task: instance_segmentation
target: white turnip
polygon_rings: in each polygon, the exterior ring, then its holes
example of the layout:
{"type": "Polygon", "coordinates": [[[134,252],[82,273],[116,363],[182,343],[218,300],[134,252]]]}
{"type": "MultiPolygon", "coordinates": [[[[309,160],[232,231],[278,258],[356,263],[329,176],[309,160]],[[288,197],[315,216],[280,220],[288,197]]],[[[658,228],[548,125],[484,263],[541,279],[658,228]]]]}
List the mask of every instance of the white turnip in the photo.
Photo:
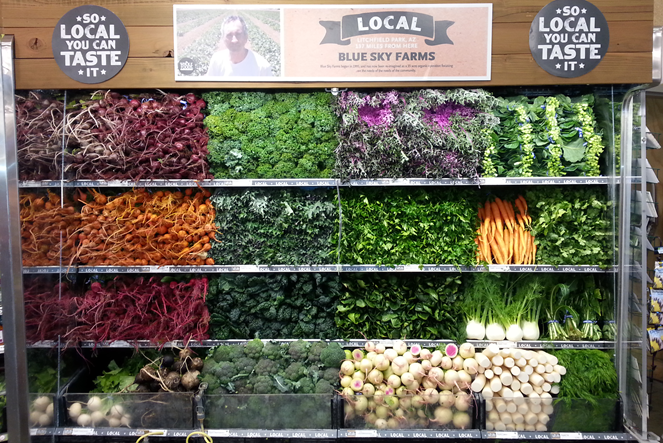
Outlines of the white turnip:
{"type": "Polygon", "coordinates": [[[396,340],[393,344],[393,348],[397,353],[398,355],[402,355],[406,353],[407,351],[407,345],[404,341],[400,340],[396,340]]]}
{"type": "Polygon", "coordinates": [[[447,390],[444,390],[440,392],[439,399],[439,404],[444,407],[446,408],[450,408],[454,405],[455,401],[455,396],[452,392],[447,390]]]}
{"type": "Polygon", "coordinates": [[[468,429],[471,425],[471,419],[470,415],[465,412],[456,412],[453,416],[453,425],[458,429],[468,429]]]}
{"type": "Polygon", "coordinates": [[[394,374],[400,376],[406,372],[407,372],[409,368],[409,364],[405,358],[401,356],[398,356],[392,361],[391,368],[394,374]]]}
{"type": "Polygon", "coordinates": [[[447,425],[452,422],[453,418],[453,414],[452,410],[447,407],[439,406],[434,411],[434,420],[438,425],[443,426],[447,425]]]}

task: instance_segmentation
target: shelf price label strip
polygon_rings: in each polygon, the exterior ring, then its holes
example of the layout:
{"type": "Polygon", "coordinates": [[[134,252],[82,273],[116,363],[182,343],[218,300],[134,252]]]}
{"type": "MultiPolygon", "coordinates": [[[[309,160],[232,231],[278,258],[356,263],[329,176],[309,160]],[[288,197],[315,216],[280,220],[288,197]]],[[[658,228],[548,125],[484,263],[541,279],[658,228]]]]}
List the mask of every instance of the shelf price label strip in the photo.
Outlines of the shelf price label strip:
{"type": "Polygon", "coordinates": [[[567,432],[516,432],[494,431],[482,431],[482,438],[487,439],[513,439],[536,440],[607,440],[630,441],[634,439],[629,433],[589,433],[567,432]]]}

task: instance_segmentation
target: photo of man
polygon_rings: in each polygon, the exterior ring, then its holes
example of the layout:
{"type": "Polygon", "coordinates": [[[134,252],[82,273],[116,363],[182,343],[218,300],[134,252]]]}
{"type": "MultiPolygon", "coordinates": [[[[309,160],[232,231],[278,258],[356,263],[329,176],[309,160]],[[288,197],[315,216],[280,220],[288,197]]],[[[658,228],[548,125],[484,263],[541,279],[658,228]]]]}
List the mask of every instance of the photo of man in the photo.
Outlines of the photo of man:
{"type": "Polygon", "coordinates": [[[206,76],[221,77],[235,76],[241,77],[252,76],[272,76],[272,69],[268,61],[263,57],[250,49],[246,48],[249,36],[247,25],[244,19],[237,15],[231,15],[225,18],[222,27],[222,42],[226,49],[214,53],[210,61],[206,76]]]}

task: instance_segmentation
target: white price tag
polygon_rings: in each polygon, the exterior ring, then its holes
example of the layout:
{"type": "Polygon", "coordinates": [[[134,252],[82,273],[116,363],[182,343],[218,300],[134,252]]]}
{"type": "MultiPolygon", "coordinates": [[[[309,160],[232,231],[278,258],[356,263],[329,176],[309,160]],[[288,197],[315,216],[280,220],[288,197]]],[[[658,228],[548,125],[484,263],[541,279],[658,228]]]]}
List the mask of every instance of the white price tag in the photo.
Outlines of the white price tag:
{"type": "Polygon", "coordinates": [[[510,269],[508,265],[489,265],[489,271],[492,272],[508,272],[510,269]]]}
{"type": "Polygon", "coordinates": [[[358,430],[354,431],[356,437],[378,437],[378,434],[377,430],[358,430]]]}
{"type": "Polygon", "coordinates": [[[506,341],[499,341],[495,343],[501,348],[515,348],[517,344],[516,342],[508,341],[504,340],[506,341]]]}
{"type": "Polygon", "coordinates": [[[559,438],[563,440],[580,440],[583,438],[581,433],[575,432],[560,432],[559,434],[559,438]]]}
{"type": "Polygon", "coordinates": [[[230,431],[228,430],[209,430],[205,432],[211,437],[229,437],[230,435],[230,431]]]}
{"type": "Polygon", "coordinates": [[[72,428],[72,430],[71,435],[82,436],[89,436],[94,435],[94,431],[93,428],[72,428]]]}
{"type": "Polygon", "coordinates": [[[501,439],[518,439],[518,432],[509,432],[497,431],[499,432],[495,432],[496,438],[501,439]]]}

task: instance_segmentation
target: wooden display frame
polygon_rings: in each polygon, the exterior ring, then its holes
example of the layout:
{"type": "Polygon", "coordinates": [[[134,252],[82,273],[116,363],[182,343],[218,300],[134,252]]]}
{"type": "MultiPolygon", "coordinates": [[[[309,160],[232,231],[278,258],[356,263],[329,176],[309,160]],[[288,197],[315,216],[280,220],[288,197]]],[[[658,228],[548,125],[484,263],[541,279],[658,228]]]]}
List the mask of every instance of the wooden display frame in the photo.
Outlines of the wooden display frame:
{"type": "MultiPolygon", "coordinates": [[[[12,0],[0,2],[2,33],[15,35],[16,49],[16,89],[88,89],[92,86],[96,88],[221,88],[226,89],[316,88],[333,86],[342,87],[384,87],[386,83],[368,82],[269,82],[258,83],[236,82],[178,82],[174,81],[173,34],[173,2],[159,0],[138,2],[129,1],[103,0],[94,3],[116,13],[128,29],[130,44],[129,58],[125,67],[117,76],[103,83],[89,85],[72,80],[59,69],[53,57],[51,45],[51,36],[56,23],[69,10],[87,2],[56,0],[45,2],[12,0]]],[[[583,76],[567,79],[550,75],[537,65],[529,51],[529,31],[532,20],[550,0],[494,0],[493,6],[492,80],[488,81],[438,82],[388,82],[389,87],[502,86],[592,84],[642,84],[652,82],[652,40],[654,9],[654,0],[591,0],[605,15],[610,28],[610,44],[606,56],[596,69],[583,76]]],[[[311,2],[270,0],[252,1],[235,0],[223,4],[302,4],[311,2]]],[[[482,0],[439,0],[417,2],[421,4],[446,3],[476,3],[482,0]]],[[[401,0],[381,1],[363,1],[362,4],[398,4],[401,0]]],[[[322,4],[358,4],[353,1],[337,1],[316,2],[322,4]]],[[[209,0],[175,3],[179,4],[214,4],[209,0]]]]}

